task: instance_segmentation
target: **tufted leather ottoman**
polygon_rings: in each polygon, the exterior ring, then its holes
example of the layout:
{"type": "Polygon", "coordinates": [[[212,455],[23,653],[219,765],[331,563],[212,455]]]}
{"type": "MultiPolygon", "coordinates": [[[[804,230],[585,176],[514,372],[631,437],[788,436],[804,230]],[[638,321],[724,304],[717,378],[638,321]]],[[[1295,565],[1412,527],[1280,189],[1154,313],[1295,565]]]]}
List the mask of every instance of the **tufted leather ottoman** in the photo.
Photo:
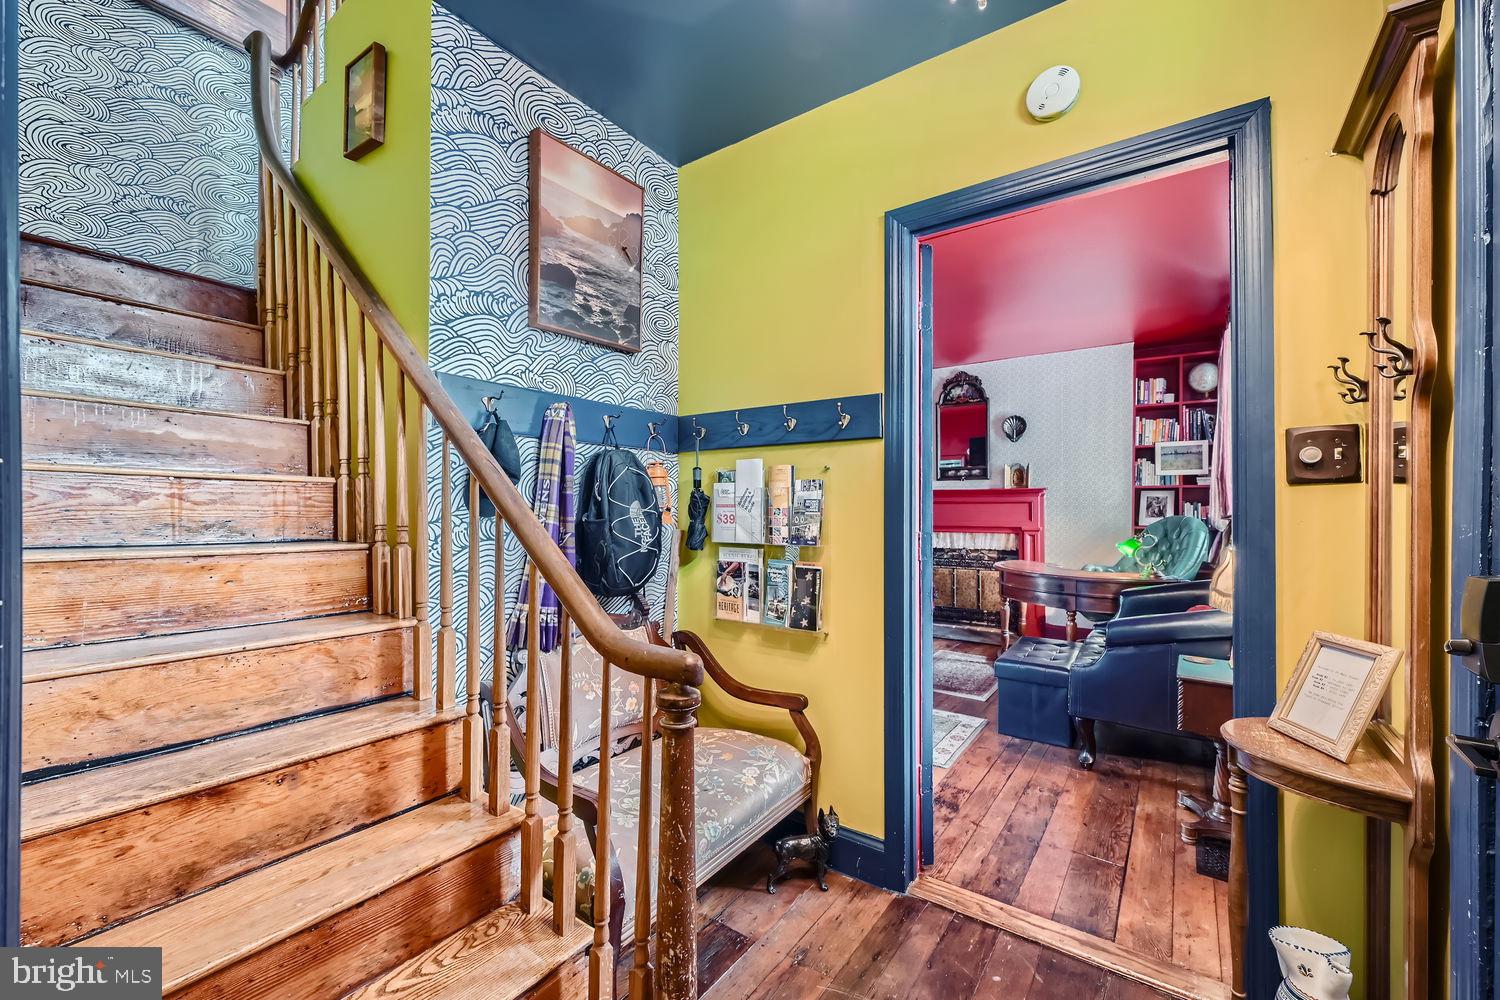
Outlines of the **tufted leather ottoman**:
{"type": "Polygon", "coordinates": [[[1096,657],[1098,653],[1087,649],[1089,640],[1079,642],[1033,637],[1020,639],[996,659],[994,667],[997,680],[997,719],[999,731],[1008,736],[1071,748],[1074,744],[1074,731],[1068,705],[1068,673],[1081,654],[1086,651],[1096,657]]]}

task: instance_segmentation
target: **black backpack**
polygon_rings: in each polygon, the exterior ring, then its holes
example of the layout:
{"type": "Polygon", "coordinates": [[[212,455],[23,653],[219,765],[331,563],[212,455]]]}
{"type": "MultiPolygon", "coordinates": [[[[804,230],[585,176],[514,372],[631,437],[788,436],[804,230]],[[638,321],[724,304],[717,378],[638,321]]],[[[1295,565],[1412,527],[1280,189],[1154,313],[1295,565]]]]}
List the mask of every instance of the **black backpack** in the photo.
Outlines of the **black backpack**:
{"type": "Polygon", "coordinates": [[[610,447],[594,457],[583,474],[576,527],[576,555],[578,572],[594,593],[603,597],[631,596],[638,607],[645,607],[640,595],[654,574],[661,555],[662,522],[657,493],[643,465],[630,451],[610,447]]]}

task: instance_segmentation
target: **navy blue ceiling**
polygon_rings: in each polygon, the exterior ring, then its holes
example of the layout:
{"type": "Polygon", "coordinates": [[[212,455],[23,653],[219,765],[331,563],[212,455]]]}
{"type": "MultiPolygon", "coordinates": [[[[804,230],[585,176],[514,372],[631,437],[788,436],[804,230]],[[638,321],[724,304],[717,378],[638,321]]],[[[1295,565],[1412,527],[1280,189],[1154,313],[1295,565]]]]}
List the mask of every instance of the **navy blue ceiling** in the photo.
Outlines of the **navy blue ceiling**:
{"type": "MultiPolygon", "coordinates": [[[[972,0],[496,0],[441,0],[444,6],[677,165],[689,162],[1060,2],[1056,0],[991,0],[983,13],[972,0]]],[[[1033,73],[1047,67],[1047,54],[1039,54],[1033,73]]]]}

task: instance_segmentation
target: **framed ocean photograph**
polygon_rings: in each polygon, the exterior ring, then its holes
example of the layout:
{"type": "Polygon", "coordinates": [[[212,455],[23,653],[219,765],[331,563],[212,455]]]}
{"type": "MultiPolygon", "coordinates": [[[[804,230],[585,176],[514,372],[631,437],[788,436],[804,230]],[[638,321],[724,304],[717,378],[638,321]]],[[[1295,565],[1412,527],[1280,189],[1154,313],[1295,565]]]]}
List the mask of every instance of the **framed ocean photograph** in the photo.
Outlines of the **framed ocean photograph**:
{"type": "Polygon", "coordinates": [[[385,47],[376,41],[353,59],[345,68],[344,156],[356,160],[385,142],[385,129],[387,58],[385,47]]]}
{"type": "Polygon", "coordinates": [[[644,188],[538,128],[530,134],[530,323],[534,328],[567,335],[630,353],[641,350],[644,188]]]}

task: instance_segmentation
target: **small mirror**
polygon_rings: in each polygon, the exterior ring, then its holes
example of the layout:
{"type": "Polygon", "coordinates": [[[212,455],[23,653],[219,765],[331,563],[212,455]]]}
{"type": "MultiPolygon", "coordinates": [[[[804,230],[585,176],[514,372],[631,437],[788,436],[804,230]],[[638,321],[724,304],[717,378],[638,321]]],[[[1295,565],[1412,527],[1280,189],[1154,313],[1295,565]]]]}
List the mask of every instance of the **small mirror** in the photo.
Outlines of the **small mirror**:
{"type": "Polygon", "coordinates": [[[983,386],[977,377],[965,372],[958,372],[945,381],[938,396],[937,408],[938,476],[939,480],[983,480],[989,478],[988,435],[988,399],[983,386]]]}

